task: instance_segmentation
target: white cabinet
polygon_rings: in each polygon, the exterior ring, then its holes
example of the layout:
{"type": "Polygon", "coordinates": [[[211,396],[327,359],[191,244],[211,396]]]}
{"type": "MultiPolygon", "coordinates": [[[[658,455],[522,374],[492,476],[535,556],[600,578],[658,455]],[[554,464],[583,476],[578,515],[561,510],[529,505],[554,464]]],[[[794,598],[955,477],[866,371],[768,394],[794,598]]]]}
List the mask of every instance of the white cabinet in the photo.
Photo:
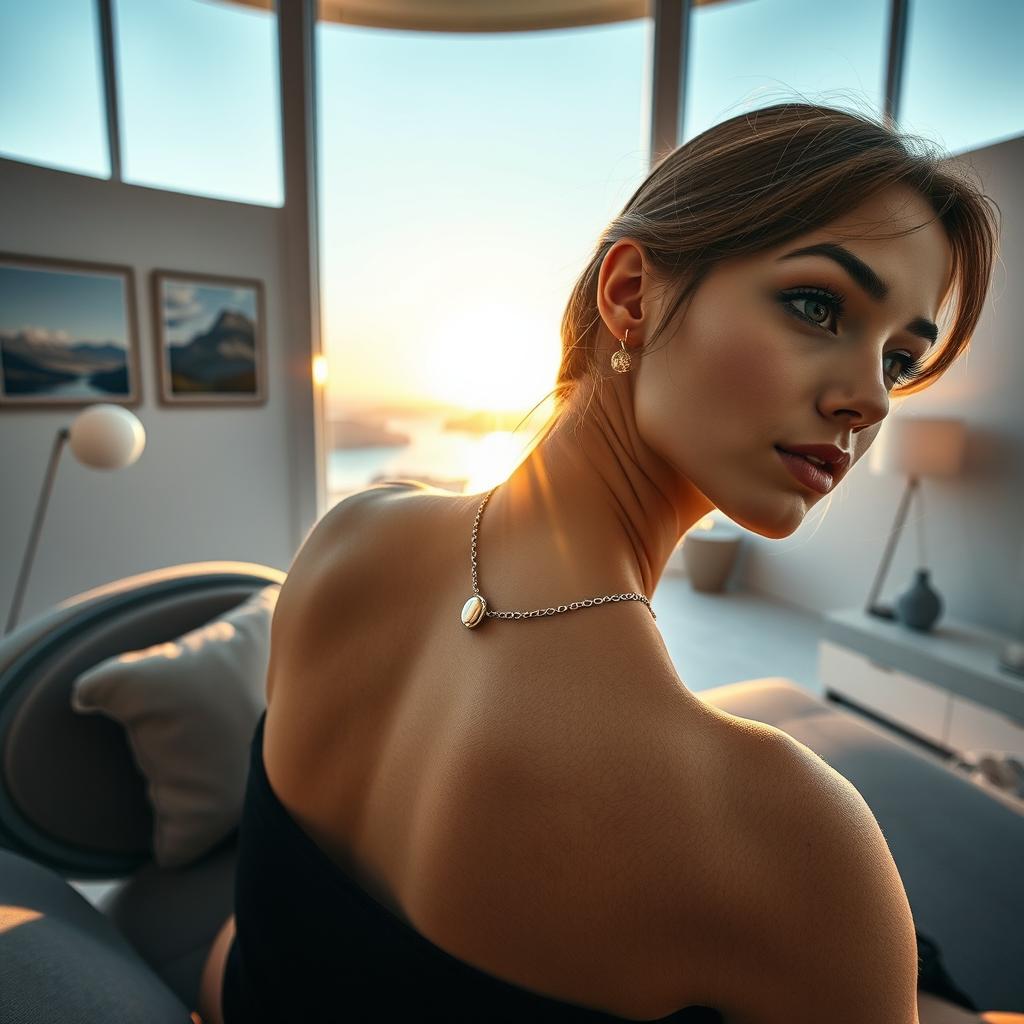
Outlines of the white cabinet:
{"type": "Polygon", "coordinates": [[[893,620],[878,619],[857,608],[824,613],[819,652],[819,676],[827,694],[854,705],[943,750],[958,753],[981,750],[1007,751],[1024,759],[1024,679],[999,667],[998,656],[1007,638],[969,624],[943,620],[930,634],[914,631],[893,620]]]}
{"type": "Polygon", "coordinates": [[[949,712],[950,695],[946,691],[896,669],[880,664],[857,652],[823,639],[819,646],[819,675],[827,691],[862,707],[936,744],[946,746],[946,722],[949,712]]]}
{"type": "Polygon", "coordinates": [[[1024,724],[1013,720],[1007,716],[961,697],[950,697],[951,711],[946,746],[960,753],[967,750],[992,750],[1007,751],[1024,760],[1024,724]]]}

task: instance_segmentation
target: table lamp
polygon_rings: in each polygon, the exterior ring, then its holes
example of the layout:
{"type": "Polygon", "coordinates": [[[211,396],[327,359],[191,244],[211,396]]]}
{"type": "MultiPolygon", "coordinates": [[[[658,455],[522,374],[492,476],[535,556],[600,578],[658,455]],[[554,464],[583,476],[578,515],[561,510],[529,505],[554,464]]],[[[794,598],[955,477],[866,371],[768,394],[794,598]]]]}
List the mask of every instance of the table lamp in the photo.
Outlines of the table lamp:
{"type": "Polygon", "coordinates": [[[71,426],[59,428],[55,438],[23,561],[17,581],[4,635],[11,632],[17,620],[35,553],[58,462],[64,443],[68,442],[73,454],[83,465],[99,469],[115,469],[130,465],[136,461],[145,447],[145,430],[140,420],[130,411],[121,406],[107,403],[97,403],[86,408],[73,420],[71,426]]]}
{"type": "Polygon", "coordinates": [[[917,580],[922,596],[933,601],[932,608],[914,609],[915,593],[903,595],[907,602],[902,615],[895,609],[878,603],[877,599],[902,529],[910,502],[915,493],[923,500],[920,490],[920,477],[953,477],[959,474],[963,465],[966,445],[966,430],[962,420],[947,418],[897,418],[886,421],[870,451],[869,466],[872,473],[898,473],[908,478],[880,565],[867,600],[866,612],[877,617],[903,620],[914,628],[927,630],[937,617],[941,606],[941,598],[928,584],[928,570],[925,565],[923,521],[918,522],[919,558],[917,580]]]}

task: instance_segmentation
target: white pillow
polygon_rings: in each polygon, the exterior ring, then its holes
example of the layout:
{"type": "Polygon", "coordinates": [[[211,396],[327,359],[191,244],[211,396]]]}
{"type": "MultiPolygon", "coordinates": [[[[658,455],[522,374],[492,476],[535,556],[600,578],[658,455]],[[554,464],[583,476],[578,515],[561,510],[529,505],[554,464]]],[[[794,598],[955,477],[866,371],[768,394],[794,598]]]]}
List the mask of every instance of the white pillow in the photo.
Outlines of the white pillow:
{"type": "Polygon", "coordinates": [[[224,839],[240,822],[247,776],[250,744],[260,715],[266,707],[265,688],[269,656],[271,620],[281,586],[273,583],[221,616],[175,640],[111,657],[81,674],[72,684],[71,707],[79,713],[101,713],[123,724],[138,767],[147,780],[147,792],[154,811],[153,857],[160,867],[180,867],[197,859],[224,839]]]}

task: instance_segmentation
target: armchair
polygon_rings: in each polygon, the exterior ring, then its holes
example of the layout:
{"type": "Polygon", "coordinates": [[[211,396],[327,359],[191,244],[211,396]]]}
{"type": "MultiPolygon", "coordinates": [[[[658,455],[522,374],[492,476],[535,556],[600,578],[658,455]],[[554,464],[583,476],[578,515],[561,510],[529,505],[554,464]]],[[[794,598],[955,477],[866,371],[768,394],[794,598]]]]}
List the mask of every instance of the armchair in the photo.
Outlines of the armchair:
{"type": "Polygon", "coordinates": [[[29,1020],[186,1022],[195,1003],[203,964],[218,929],[232,910],[237,832],[198,861],[178,869],[158,868],[152,856],[153,813],[146,795],[146,782],[135,762],[123,727],[109,717],[75,713],[70,704],[71,684],[79,674],[108,657],[175,638],[228,611],[268,584],[284,582],[285,572],[261,565],[226,561],[184,564],[124,578],[74,596],[0,639],[0,1018],[29,1020]],[[115,882],[94,907],[66,881],[109,880],[115,882]],[[38,1007],[38,1018],[25,1016],[26,1007],[38,1007]]]}

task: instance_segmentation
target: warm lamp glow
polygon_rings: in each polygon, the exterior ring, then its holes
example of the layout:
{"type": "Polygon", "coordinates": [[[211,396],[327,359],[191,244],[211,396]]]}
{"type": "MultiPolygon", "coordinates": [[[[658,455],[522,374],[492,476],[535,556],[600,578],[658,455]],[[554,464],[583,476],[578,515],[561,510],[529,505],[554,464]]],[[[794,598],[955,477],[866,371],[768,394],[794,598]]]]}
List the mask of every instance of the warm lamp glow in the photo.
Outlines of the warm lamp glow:
{"type": "Polygon", "coordinates": [[[328,379],[328,365],[326,355],[320,354],[313,357],[312,374],[314,384],[321,386],[325,385],[328,379]]]}
{"type": "Polygon", "coordinates": [[[707,515],[700,520],[695,524],[696,528],[705,531],[709,531],[715,528],[715,521],[711,515],[707,515]]]}

